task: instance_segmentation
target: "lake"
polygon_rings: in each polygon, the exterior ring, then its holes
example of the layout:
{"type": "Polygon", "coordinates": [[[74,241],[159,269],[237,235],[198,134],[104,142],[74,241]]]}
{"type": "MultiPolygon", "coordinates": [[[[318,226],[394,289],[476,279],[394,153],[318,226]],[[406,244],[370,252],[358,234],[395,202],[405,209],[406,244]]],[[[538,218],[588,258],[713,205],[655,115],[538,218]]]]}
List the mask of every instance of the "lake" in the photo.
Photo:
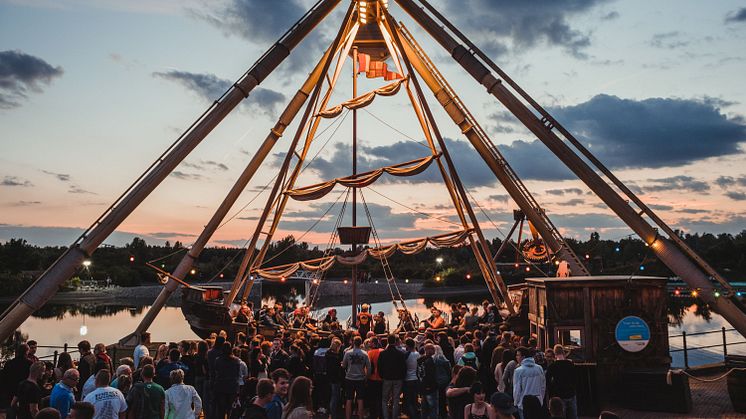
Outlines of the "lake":
{"type": "MultiPolygon", "coordinates": [[[[129,305],[125,302],[121,304],[82,303],[74,305],[47,305],[23,323],[19,330],[39,343],[39,356],[51,354],[55,349],[40,346],[59,346],[66,342],[73,348],[82,338],[94,342],[113,343],[134,330],[148,309],[146,305],[129,305]]],[[[674,352],[682,347],[682,337],[672,337],[681,335],[684,330],[688,334],[732,328],[723,318],[690,300],[671,298],[669,302],[669,333],[674,367],[684,367],[683,352],[674,352]]],[[[157,317],[150,329],[154,341],[177,341],[183,339],[198,339],[186,322],[179,307],[165,307],[157,317]]],[[[687,344],[689,348],[689,365],[693,366],[722,361],[722,332],[703,335],[687,336],[687,344]],[[710,345],[721,345],[713,348],[696,350],[690,348],[710,345]]],[[[461,301],[478,304],[482,297],[468,297],[420,298],[405,300],[406,305],[422,319],[430,315],[428,307],[435,306],[447,311],[451,303],[461,301]]],[[[372,301],[372,310],[385,312],[391,325],[396,325],[396,310],[391,301],[372,301]]],[[[333,301],[325,303],[323,297],[318,304],[320,314],[331,307],[337,307],[339,319],[349,318],[351,311],[350,306],[333,301]]],[[[302,295],[297,292],[281,293],[265,298],[262,302],[272,302],[276,299],[301,301],[302,295]]],[[[746,355],[746,343],[728,347],[728,353],[746,355]]],[[[727,331],[726,336],[728,342],[744,342],[744,338],[735,331],[727,331]]]]}

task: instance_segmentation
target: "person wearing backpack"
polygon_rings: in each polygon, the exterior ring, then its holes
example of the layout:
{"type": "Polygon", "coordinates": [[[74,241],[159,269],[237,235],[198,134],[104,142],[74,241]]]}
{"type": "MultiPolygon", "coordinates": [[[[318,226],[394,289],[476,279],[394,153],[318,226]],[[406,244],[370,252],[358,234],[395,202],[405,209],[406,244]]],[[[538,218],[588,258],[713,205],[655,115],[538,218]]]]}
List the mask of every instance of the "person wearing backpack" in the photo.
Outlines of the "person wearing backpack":
{"type": "Polygon", "coordinates": [[[472,343],[468,343],[464,345],[464,353],[458,361],[458,365],[467,366],[472,367],[475,371],[479,371],[479,361],[474,351],[474,347],[472,343]]]}
{"type": "Polygon", "coordinates": [[[439,416],[438,410],[439,406],[438,396],[437,373],[434,359],[435,351],[435,347],[431,342],[424,345],[424,355],[417,360],[417,375],[420,385],[423,403],[422,407],[423,411],[422,418],[437,419],[439,416]]]}

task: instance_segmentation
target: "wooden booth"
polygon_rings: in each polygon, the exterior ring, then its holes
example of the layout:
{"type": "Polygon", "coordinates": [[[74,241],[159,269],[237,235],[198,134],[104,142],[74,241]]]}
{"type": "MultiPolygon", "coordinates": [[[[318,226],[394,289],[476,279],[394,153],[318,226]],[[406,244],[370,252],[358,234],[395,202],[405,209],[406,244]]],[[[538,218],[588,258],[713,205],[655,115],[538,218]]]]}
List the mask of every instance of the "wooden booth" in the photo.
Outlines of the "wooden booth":
{"type": "MultiPolygon", "coordinates": [[[[580,385],[588,391],[596,405],[605,401],[645,401],[633,391],[642,389],[651,395],[670,390],[657,384],[664,383],[671,363],[669,350],[667,304],[667,278],[640,276],[592,276],[588,277],[540,278],[527,279],[528,315],[530,335],[537,339],[540,348],[548,348],[560,343],[571,350],[571,358],[585,368],[580,385]],[[643,383],[651,377],[655,377],[654,389],[643,383]]],[[[688,394],[688,382],[684,393],[688,394]]]]}

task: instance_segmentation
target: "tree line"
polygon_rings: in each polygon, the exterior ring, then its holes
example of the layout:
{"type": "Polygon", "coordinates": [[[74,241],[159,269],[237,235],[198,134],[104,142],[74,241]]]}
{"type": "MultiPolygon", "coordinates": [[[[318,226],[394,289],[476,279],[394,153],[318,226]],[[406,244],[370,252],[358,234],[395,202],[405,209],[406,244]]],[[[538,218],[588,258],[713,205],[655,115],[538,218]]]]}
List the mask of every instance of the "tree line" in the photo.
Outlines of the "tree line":
{"type": "MultiPolygon", "coordinates": [[[[181,242],[150,245],[140,238],[136,238],[123,247],[102,246],[94,253],[89,266],[82,266],[75,277],[61,288],[75,288],[80,282],[92,280],[103,281],[109,279],[114,286],[133,286],[158,283],[157,272],[144,264],[148,261],[170,273],[188,250],[181,242]]],[[[387,260],[396,279],[425,280],[428,286],[459,286],[471,283],[481,284],[482,278],[469,246],[459,248],[437,249],[429,248],[416,255],[395,254],[387,260]]],[[[602,240],[599,234],[594,231],[586,241],[567,239],[568,243],[594,274],[635,274],[668,276],[672,275],[669,269],[657,260],[652,252],[641,240],[631,237],[615,240],[602,240]]],[[[21,238],[14,238],[0,245],[0,295],[15,296],[21,292],[65,251],[66,247],[40,247],[31,245],[21,238]]],[[[730,280],[742,280],[742,274],[746,272],[746,229],[738,234],[680,234],[681,238],[725,277],[730,280]]],[[[203,250],[193,270],[185,277],[186,282],[229,281],[236,275],[243,253],[243,249],[227,247],[208,247],[203,250]]],[[[496,260],[498,269],[509,284],[521,282],[527,277],[554,275],[555,267],[550,263],[524,264],[513,242],[496,260]]],[[[272,243],[268,250],[264,266],[273,266],[321,257],[325,250],[296,240],[292,235],[272,243]]],[[[380,261],[370,258],[358,269],[374,278],[385,278],[380,261]]],[[[337,264],[327,274],[328,279],[350,277],[350,268],[337,264]]],[[[497,237],[488,243],[493,254],[500,248],[502,241],[497,237]]],[[[336,254],[343,254],[348,251],[339,248],[332,250],[336,254]]]]}

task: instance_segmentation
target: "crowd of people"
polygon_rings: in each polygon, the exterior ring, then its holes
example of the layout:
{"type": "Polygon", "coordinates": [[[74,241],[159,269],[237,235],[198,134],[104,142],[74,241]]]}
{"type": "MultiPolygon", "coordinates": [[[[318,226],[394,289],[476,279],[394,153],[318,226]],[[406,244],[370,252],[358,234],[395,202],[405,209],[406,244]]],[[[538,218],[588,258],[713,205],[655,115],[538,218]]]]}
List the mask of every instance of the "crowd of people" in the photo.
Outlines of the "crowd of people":
{"type": "MultiPolygon", "coordinates": [[[[295,312],[271,333],[238,333],[232,337],[222,330],[205,340],[162,344],[156,349],[151,345],[149,332],[143,333],[132,357],[112,361],[105,345],[80,341],[77,361],[68,353],[61,353],[55,365],[37,360],[35,341],[18,345],[14,358],[6,362],[0,378],[1,395],[12,418],[160,418],[209,419],[240,418],[248,419],[351,418],[379,418],[476,419],[519,418],[524,419],[577,418],[576,368],[566,347],[538,348],[534,339],[511,332],[493,305],[486,302],[480,307],[453,304],[448,320],[434,307],[430,317],[414,325],[414,316],[400,312],[399,325],[392,330],[366,306],[348,330],[329,327],[338,322],[333,309],[311,329],[292,328],[295,312]]],[[[261,313],[240,309],[249,324],[261,322],[261,313]]],[[[615,417],[612,413],[604,412],[601,417],[615,417]]]]}

